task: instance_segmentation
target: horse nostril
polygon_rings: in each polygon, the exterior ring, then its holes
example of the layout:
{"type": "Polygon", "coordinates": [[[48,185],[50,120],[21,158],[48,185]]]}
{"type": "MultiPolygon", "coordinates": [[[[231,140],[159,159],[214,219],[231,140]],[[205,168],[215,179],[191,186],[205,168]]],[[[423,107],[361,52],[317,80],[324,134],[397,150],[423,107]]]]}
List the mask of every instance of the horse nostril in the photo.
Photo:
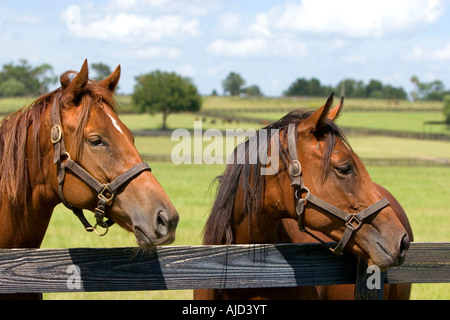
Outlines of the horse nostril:
{"type": "Polygon", "coordinates": [[[401,241],[400,248],[400,254],[403,258],[405,255],[407,250],[409,249],[410,245],[410,241],[408,235],[405,234],[402,239],[401,241]]]}
{"type": "Polygon", "coordinates": [[[165,227],[166,224],[163,218],[159,215],[157,217],[157,224],[158,226],[165,227]]]}
{"type": "Polygon", "coordinates": [[[154,224],[155,230],[155,234],[156,232],[157,237],[162,237],[166,235],[168,233],[169,229],[169,224],[168,220],[164,211],[159,211],[156,215],[155,222],[155,226],[154,224]]]}

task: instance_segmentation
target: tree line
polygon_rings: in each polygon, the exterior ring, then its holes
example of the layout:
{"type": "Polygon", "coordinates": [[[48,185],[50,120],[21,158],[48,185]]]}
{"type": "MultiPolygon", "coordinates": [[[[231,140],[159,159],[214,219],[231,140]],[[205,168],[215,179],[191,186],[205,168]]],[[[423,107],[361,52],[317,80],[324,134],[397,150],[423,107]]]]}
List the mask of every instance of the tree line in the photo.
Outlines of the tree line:
{"type": "Polygon", "coordinates": [[[403,88],[399,87],[394,87],[390,85],[384,84],[381,81],[373,79],[366,84],[361,80],[346,79],[339,82],[335,87],[327,85],[322,85],[318,79],[312,77],[310,80],[303,78],[298,78],[283,94],[286,96],[322,96],[331,91],[337,92],[341,92],[341,94],[351,98],[362,98],[385,99],[407,99],[407,94],[403,88]]]}
{"type": "MultiPolygon", "coordinates": [[[[194,112],[201,109],[202,99],[191,79],[178,75],[173,72],[163,72],[158,70],[135,77],[136,82],[132,96],[133,109],[138,112],[147,112],[152,113],[159,112],[163,113],[163,129],[167,128],[167,118],[169,114],[183,111],[194,112]]],[[[317,78],[298,78],[283,92],[283,96],[328,96],[331,91],[340,92],[347,97],[356,98],[399,99],[407,99],[408,95],[403,88],[384,84],[378,80],[372,79],[367,84],[360,80],[350,79],[345,79],[339,82],[335,87],[321,84],[317,78]]],[[[47,93],[50,85],[57,82],[58,77],[54,75],[52,65],[44,64],[34,67],[23,59],[16,65],[12,63],[4,64],[0,74],[0,97],[23,96],[47,93]]],[[[428,83],[419,81],[418,76],[414,76],[410,79],[417,89],[410,93],[413,100],[445,100],[446,119],[450,122],[450,90],[446,90],[445,86],[439,79],[428,83]]],[[[258,85],[245,86],[246,82],[237,72],[230,72],[228,76],[222,81],[222,85],[224,94],[234,96],[242,95],[251,97],[264,95],[258,85]]],[[[111,68],[103,63],[93,63],[90,67],[94,75],[92,80],[102,80],[111,74],[111,68]]],[[[218,94],[214,89],[213,94],[218,94]]]]}
{"type": "MultiPolygon", "coordinates": [[[[314,77],[310,79],[304,78],[297,78],[283,93],[284,96],[312,96],[316,97],[329,95],[330,91],[339,92],[347,97],[354,98],[393,99],[403,100],[408,98],[407,92],[401,87],[395,87],[388,84],[383,84],[380,80],[372,79],[366,84],[361,80],[349,79],[345,79],[341,81],[335,86],[321,84],[320,80],[314,77]]],[[[439,79],[431,82],[420,82],[417,76],[413,76],[410,81],[415,85],[416,89],[410,93],[413,100],[433,100],[442,101],[446,95],[450,95],[450,89],[446,90],[444,84],[439,79]]],[[[244,87],[246,81],[238,74],[232,71],[222,82],[223,91],[225,95],[264,96],[258,86],[254,85],[248,87],[244,87]]]]}

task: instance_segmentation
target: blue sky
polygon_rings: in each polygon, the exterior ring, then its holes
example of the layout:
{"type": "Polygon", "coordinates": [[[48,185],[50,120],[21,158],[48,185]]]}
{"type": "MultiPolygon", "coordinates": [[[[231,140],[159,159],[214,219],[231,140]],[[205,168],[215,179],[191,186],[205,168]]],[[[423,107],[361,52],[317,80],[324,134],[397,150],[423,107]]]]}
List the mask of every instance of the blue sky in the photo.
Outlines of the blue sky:
{"type": "Polygon", "coordinates": [[[295,79],[317,77],[323,84],[334,85],[346,77],[366,81],[377,79],[387,84],[404,87],[408,93],[413,89],[410,79],[414,74],[422,81],[441,80],[450,90],[450,0],[366,0],[306,0],[300,1],[238,0],[167,0],[29,1],[20,0],[10,1],[0,0],[0,65],[24,58],[32,64],[50,63],[57,75],[69,69],[79,69],[85,57],[90,63],[103,62],[114,68],[118,63],[122,65],[121,93],[131,93],[135,82],[135,76],[156,70],[173,71],[191,78],[202,94],[210,94],[214,88],[222,94],[222,80],[232,71],[239,73],[249,85],[257,84],[267,96],[279,96],[295,79]]]}

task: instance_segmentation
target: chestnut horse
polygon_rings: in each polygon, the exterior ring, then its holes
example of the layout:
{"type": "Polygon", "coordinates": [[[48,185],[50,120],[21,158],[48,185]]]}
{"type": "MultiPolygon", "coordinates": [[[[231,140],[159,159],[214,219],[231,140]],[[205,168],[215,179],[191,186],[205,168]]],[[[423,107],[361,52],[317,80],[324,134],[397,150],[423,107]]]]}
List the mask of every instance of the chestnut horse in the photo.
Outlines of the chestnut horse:
{"type": "Polygon", "coordinates": [[[113,221],[128,231],[134,232],[138,245],[143,248],[170,243],[174,241],[176,227],[179,219],[178,214],[165,192],[151,172],[150,168],[142,159],[134,144],[132,132],[118,119],[113,94],[120,77],[120,66],[107,78],[99,82],[89,81],[87,61],[85,61],[79,73],[68,71],[60,76],[61,87],[37,99],[33,104],[6,117],[0,123],[0,248],[39,248],[56,205],[62,202],[78,216],[88,231],[104,234],[113,221]],[[82,212],[83,208],[95,212],[96,223],[95,227],[90,226],[82,212]],[[103,222],[104,217],[111,220],[103,222]]]}
{"type": "MultiPolygon", "coordinates": [[[[271,131],[266,140],[257,142],[268,144],[268,155],[272,162],[278,157],[278,171],[268,175],[261,174],[261,169],[268,165],[259,158],[255,165],[248,161],[229,164],[222,176],[218,177],[220,183],[213,207],[204,229],[203,244],[242,244],[290,242],[297,243],[337,241],[338,245],[330,250],[339,255],[344,249],[366,260],[369,265],[374,264],[384,270],[403,263],[412,234],[403,209],[387,190],[373,183],[364,165],[351,148],[342,132],[334,122],[343,107],[343,97],[335,108],[331,109],[333,93],[324,106],[313,112],[293,111],[264,129],[271,131]],[[278,140],[278,150],[273,151],[274,140],[278,140]]],[[[302,299],[353,298],[354,286],[344,286],[211,290],[194,290],[194,299],[302,299]]],[[[408,298],[410,286],[394,288],[399,292],[398,298],[408,298]]],[[[250,138],[245,143],[246,161],[251,157],[250,138]]],[[[234,160],[238,158],[239,145],[234,152],[234,160]]]]}

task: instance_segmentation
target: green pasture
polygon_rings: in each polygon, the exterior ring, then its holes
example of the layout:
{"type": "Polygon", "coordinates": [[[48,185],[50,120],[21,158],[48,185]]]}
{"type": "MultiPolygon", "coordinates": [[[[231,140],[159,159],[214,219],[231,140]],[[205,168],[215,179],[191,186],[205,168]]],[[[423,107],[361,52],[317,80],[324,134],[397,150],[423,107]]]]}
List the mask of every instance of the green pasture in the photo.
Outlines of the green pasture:
{"type": "MultiPolygon", "coordinates": [[[[367,167],[373,180],[383,185],[394,194],[406,210],[414,232],[415,241],[428,242],[449,242],[448,230],[450,230],[450,191],[449,187],[450,175],[450,168],[398,167],[374,167],[367,167]]],[[[150,162],[153,173],[164,188],[180,214],[180,220],[174,245],[197,245],[201,243],[201,231],[215,197],[215,185],[210,188],[211,181],[224,170],[225,165],[187,164],[175,165],[170,162],[150,162]]],[[[427,132],[434,130],[424,125],[424,121],[441,121],[443,117],[440,112],[352,112],[352,108],[375,108],[388,109],[393,107],[404,110],[442,107],[442,103],[374,100],[347,99],[345,111],[337,123],[342,126],[364,127],[382,129],[427,132]]],[[[72,213],[60,205],[55,210],[42,247],[47,248],[92,247],[116,247],[137,246],[133,235],[114,225],[106,236],[101,238],[93,234],[85,232],[81,224],[72,213]]],[[[406,139],[372,136],[348,136],[351,145],[358,155],[363,158],[385,157],[390,158],[450,158],[450,142],[406,139]]],[[[323,104],[326,99],[266,98],[249,99],[229,97],[204,97],[203,110],[211,110],[222,109],[245,117],[243,113],[234,110],[250,108],[273,108],[274,112],[264,113],[246,113],[245,116],[276,120],[285,113],[276,110],[290,108],[315,109],[323,104]]],[[[192,290],[177,291],[77,293],[44,294],[46,299],[192,299],[192,290]]],[[[242,122],[224,123],[220,120],[195,114],[171,114],[168,119],[169,129],[185,128],[193,130],[195,121],[201,121],[202,129],[240,129],[259,128],[256,124],[242,122]]],[[[172,141],[170,136],[156,137],[138,137],[135,144],[142,154],[170,154],[177,141],[172,141]]],[[[162,119],[161,114],[149,115],[120,113],[121,120],[132,130],[158,129],[161,125],[162,119]]],[[[414,284],[412,295],[412,299],[450,299],[450,286],[446,284],[414,284]]],[[[31,98],[16,98],[12,99],[0,99],[0,113],[10,112],[32,102],[31,98]]],[[[122,111],[130,110],[130,96],[117,96],[122,111]]],[[[204,149],[210,142],[204,140],[200,137],[195,140],[204,149]]],[[[93,214],[88,213],[93,222],[93,214]]]]}
{"type": "MultiPolygon", "coordinates": [[[[373,129],[379,129],[397,131],[423,133],[427,133],[450,134],[450,127],[443,124],[445,118],[443,112],[418,112],[414,111],[404,112],[387,112],[389,111],[377,112],[353,111],[344,109],[343,114],[338,118],[337,123],[342,127],[373,129]],[[431,122],[437,122],[432,125],[431,122]]],[[[284,115],[287,112],[278,111],[273,112],[262,112],[258,113],[248,112],[234,112],[233,116],[248,118],[249,117],[265,120],[275,121],[284,115]]]]}
{"type": "MultiPolygon", "coordinates": [[[[223,110],[230,111],[240,109],[271,109],[275,110],[280,109],[284,110],[288,108],[309,110],[316,109],[324,104],[327,97],[278,97],[274,98],[270,97],[254,97],[248,98],[240,97],[204,96],[202,110],[223,110]]],[[[347,98],[345,101],[345,110],[351,110],[356,108],[377,109],[390,109],[413,110],[430,108],[434,109],[443,107],[443,103],[434,101],[417,101],[397,100],[375,99],[363,99],[347,98]]],[[[131,97],[126,95],[121,95],[115,98],[123,111],[128,111],[132,110],[131,101],[131,97]]],[[[339,100],[338,93],[335,96],[335,103],[337,104],[339,100]]]]}
{"type": "MultiPolygon", "coordinates": [[[[327,97],[276,97],[278,98],[264,97],[247,98],[239,97],[204,96],[203,101],[202,110],[222,110],[229,111],[241,109],[271,109],[275,111],[280,108],[284,110],[288,108],[309,110],[316,109],[324,104],[327,97]]],[[[443,103],[438,101],[419,101],[397,100],[373,99],[363,99],[347,98],[345,101],[345,110],[350,111],[353,109],[383,109],[387,110],[395,108],[397,110],[439,109],[443,107],[443,103]]],[[[28,97],[0,98],[0,113],[7,113],[18,109],[33,102],[38,97],[32,96],[28,97]]],[[[127,95],[117,95],[116,100],[122,112],[129,112],[133,110],[131,96],[127,95]]],[[[335,105],[339,100],[339,96],[335,95],[335,105]]]]}

